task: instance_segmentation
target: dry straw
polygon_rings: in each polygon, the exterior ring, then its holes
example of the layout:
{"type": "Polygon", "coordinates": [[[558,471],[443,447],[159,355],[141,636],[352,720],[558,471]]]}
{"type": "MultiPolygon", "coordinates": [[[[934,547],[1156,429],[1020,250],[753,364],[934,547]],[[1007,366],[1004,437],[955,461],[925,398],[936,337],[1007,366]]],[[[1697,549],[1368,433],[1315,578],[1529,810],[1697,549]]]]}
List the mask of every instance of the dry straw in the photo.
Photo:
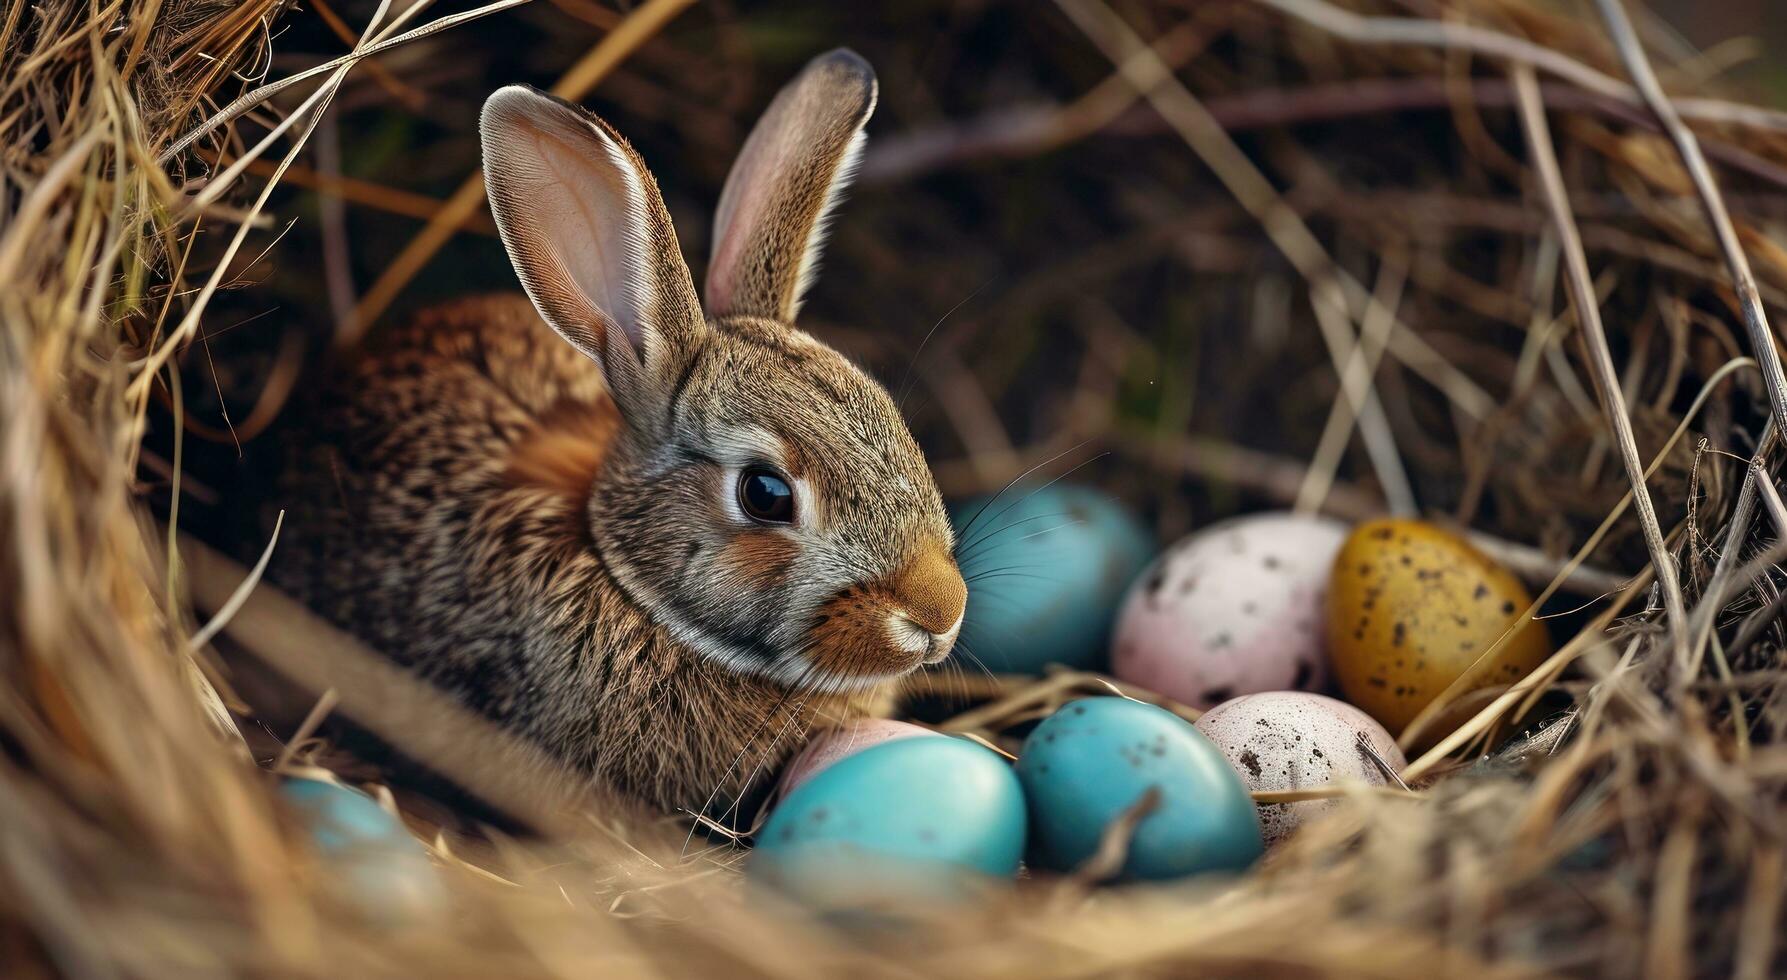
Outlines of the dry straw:
{"type": "MultiPolygon", "coordinates": [[[[1786,767],[1780,497],[1772,477],[1787,395],[1769,315],[1787,307],[1787,253],[1776,235],[1787,183],[1787,114],[1722,98],[1704,78],[1716,67],[1616,0],[1567,16],[1525,0],[1416,4],[1243,0],[1188,4],[1072,0],[1002,12],[1049,43],[1002,54],[990,79],[1032,94],[927,121],[908,104],[865,162],[864,230],[839,229],[833,270],[873,311],[920,295],[946,316],[914,359],[914,421],[949,492],[982,491],[1038,463],[1061,469],[1109,447],[1126,461],[1111,482],[1173,533],[1247,500],[1346,516],[1439,510],[1535,583],[1561,644],[1546,665],[1513,687],[1447,693],[1474,716],[1446,737],[1418,719],[1406,789],[1331,788],[1347,804],[1301,833],[1246,879],[1169,888],[1095,887],[1125,845],[1118,827],[1094,866],[892,934],[838,935],[744,886],[725,837],[691,848],[688,819],[642,814],[540,773],[537,751],[494,731],[449,754],[434,732],[478,724],[193,538],[180,504],[228,497],[188,473],[189,440],[253,440],[301,385],[294,348],[281,341],[244,425],[195,412],[221,307],[265,287],[247,275],[265,257],[316,280],[278,241],[294,185],[322,190],[327,263],[339,263],[341,207],[428,220],[363,298],[335,287],[330,345],[348,350],[456,232],[478,222],[475,188],[445,200],[340,174],[327,107],[341,97],[425,104],[427,76],[363,59],[424,44],[478,44],[460,25],[544,8],[510,0],[442,13],[428,0],[298,9],[281,0],[0,0],[0,593],[0,948],[8,975],[145,976],[1045,976],[1181,974],[1768,976],[1782,973],[1786,767]],[[451,902],[409,921],[368,919],[278,804],[271,772],[332,759],[311,736],[332,715],[347,715],[549,834],[542,840],[476,833],[382,789],[432,851],[451,902]],[[985,190],[975,171],[1017,158],[1047,174],[1052,213],[1104,236],[985,292],[961,281],[997,228],[958,227],[925,180],[966,172],[953,200],[985,190]],[[315,701],[272,743],[233,691],[212,642],[265,662],[315,701]],[[296,70],[278,56],[280,25],[320,16],[350,49],[296,70]],[[875,235],[947,241],[951,268],[891,254],[875,235]],[[1077,360],[1036,341],[1040,322],[1080,339],[1077,360]],[[1034,431],[1001,422],[1015,410],[1051,420],[1034,431]],[[1521,732],[1563,703],[1562,720],[1521,732]],[[1239,330],[1207,327],[1247,310],[1239,330]]],[[[624,66],[649,57],[666,77],[714,78],[677,31],[687,0],[652,0],[620,14],[584,0],[556,0],[550,13],[597,29],[586,55],[538,68],[572,98],[615,80],[618,100],[665,98],[624,66]]],[[[1073,672],[1025,683],[966,672],[916,686],[971,701],[942,725],[1010,751],[1015,730],[1075,695],[1146,693],[1073,672]]],[[[921,2],[884,39],[890,50],[947,58],[921,2]]],[[[693,142],[736,139],[731,119],[688,105],[665,124],[693,142]]],[[[831,340],[872,356],[877,341],[838,326],[821,296],[815,326],[831,340]]],[[[736,54],[735,13],[700,12],[736,54]]]]}

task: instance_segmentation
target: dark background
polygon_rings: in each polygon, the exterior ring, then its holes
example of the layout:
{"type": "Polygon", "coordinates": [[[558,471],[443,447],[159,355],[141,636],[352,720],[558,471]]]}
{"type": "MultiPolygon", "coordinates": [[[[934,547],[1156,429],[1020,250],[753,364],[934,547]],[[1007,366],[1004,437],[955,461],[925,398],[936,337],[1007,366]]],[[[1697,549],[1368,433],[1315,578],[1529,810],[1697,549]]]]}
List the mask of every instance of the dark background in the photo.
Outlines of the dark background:
{"type": "MultiPolygon", "coordinates": [[[[882,83],[863,174],[837,216],[823,268],[801,324],[857,358],[893,388],[911,378],[906,411],[949,496],[983,491],[1065,448],[1086,446],[1056,469],[1093,457],[1076,475],[1131,500],[1166,539],[1235,511],[1283,504],[1337,394],[1334,371],[1309,314],[1306,286],[1191,152],[1144,108],[1060,147],[964,155],[915,170],[905,152],[941,126],[984,132],[1036,108],[1071,102],[1110,76],[1113,67],[1053,4],[1030,2],[703,4],[686,11],[583,101],[633,140],[659,180],[698,285],[704,274],[711,211],[732,158],[760,109],[809,57],[838,44],[854,47],[876,66],[882,83]],[[919,358],[920,340],[947,317],[919,358]]],[[[355,72],[272,205],[281,240],[236,277],[259,288],[222,294],[206,317],[206,342],[184,358],[192,419],[213,429],[211,442],[187,447],[194,480],[220,497],[268,465],[256,446],[278,437],[226,427],[269,415],[266,382],[276,361],[303,358],[294,404],[326,373],[339,318],[422,226],[392,209],[426,212],[477,167],[476,109],[491,89],[514,80],[547,87],[625,14],[590,0],[543,0],[391,52],[355,72]],[[308,191],[317,172],[363,182],[354,202],[308,191]]],[[[1506,110],[1482,110],[1484,141],[1463,139],[1450,113],[1435,109],[1234,130],[1239,142],[1347,268],[1369,285],[1430,194],[1520,205],[1524,185],[1489,156],[1521,153],[1518,131],[1506,110]]],[[[1578,543],[1621,491],[1617,463],[1601,467],[1607,480],[1578,480],[1589,429],[1560,426],[1512,442],[1461,421],[1426,383],[1387,369],[1378,381],[1421,506],[1553,550],[1578,543]],[[1498,483],[1502,458],[1519,458],[1522,472],[1498,483]],[[1548,485],[1548,466],[1573,479],[1548,485]],[[1474,476],[1458,459],[1484,460],[1474,476]]],[[[1397,77],[1397,64],[1334,42],[1322,56],[1274,59],[1271,52],[1325,42],[1244,1],[1114,3],[1144,39],[1185,30],[1199,49],[1178,74],[1213,106],[1225,97],[1365,77],[1397,77]]],[[[1464,224],[1438,245],[1415,241],[1415,259],[1430,249],[1453,268],[1403,313],[1441,352],[1499,397],[1530,313],[1503,285],[1518,273],[1521,234],[1464,224]]],[[[1733,36],[1787,37],[1787,14],[1762,0],[1655,5],[1683,41],[1713,53],[1694,65],[1731,65],[1716,83],[1740,95],[1787,102],[1787,72],[1733,36]]],[[[466,292],[516,288],[484,210],[414,279],[382,322],[466,292]]],[[[273,77],[341,54],[348,46],[314,7],[289,14],[274,47],[273,77]]],[[[1373,507],[1377,487],[1355,438],[1330,504],[1343,512],[1373,507]]],[[[1643,316],[1654,274],[1623,275],[1608,305],[1611,332],[1643,316]]],[[[329,9],[357,33],[376,4],[339,0],[329,9]]],[[[1615,191],[1576,203],[1618,225],[1624,205],[1615,191]]],[[[1591,3],[1557,3],[1559,18],[1596,25],[1591,3]]],[[[1593,182],[1595,161],[1565,151],[1572,179],[1593,182]]],[[[1660,60],[1679,47],[1656,21],[1646,29],[1660,60]]],[[[1616,534],[1611,559],[1641,561],[1643,550],[1616,534]]],[[[1376,12],[1435,11],[1437,3],[1412,2],[1376,12]]],[[[150,452],[168,452],[164,418],[150,452]]],[[[1755,212],[1787,213],[1768,195],[1755,212]]],[[[1639,417],[1641,449],[1657,440],[1639,417]]],[[[426,18],[473,6],[445,3],[426,18]]]]}

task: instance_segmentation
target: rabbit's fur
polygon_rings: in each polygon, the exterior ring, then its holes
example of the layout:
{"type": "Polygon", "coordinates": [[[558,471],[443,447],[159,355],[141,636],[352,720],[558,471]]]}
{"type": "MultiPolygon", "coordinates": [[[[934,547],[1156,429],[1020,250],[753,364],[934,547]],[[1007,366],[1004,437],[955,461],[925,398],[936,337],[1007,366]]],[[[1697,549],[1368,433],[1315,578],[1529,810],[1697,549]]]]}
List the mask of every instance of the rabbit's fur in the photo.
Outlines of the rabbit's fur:
{"type": "Polygon", "coordinates": [[[704,316],[654,182],[635,152],[603,122],[577,108],[517,86],[493,94],[481,120],[492,209],[527,294],[467,299],[424,314],[357,362],[310,424],[279,501],[292,510],[290,534],[274,565],[274,580],[390,656],[608,786],[666,808],[698,809],[739,794],[787,753],[812,722],[886,709],[892,682],[952,648],[966,598],[948,521],[926,463],[886,392],[837,353],[792,326],[829,209],[847,176],[874,100],[874,74],[856,55],[841,50],[815,60],[773,103],[744,149],[721,198],[704,316]],[[738,486],[742,471],[767,465],[793,489],[795,523],[769,525],[746,515],[738,486]]]}

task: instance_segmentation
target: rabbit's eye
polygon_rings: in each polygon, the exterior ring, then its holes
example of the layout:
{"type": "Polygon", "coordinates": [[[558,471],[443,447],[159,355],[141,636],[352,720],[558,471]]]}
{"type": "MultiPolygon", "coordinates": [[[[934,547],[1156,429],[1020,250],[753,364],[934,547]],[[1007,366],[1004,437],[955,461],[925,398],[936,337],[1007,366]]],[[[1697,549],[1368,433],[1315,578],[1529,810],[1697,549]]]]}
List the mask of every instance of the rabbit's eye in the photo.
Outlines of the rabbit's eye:
{"type": "Polygon", "coordinates": [[[738,498],[741,509],[751,518],[763,523],[788,524],[794,522],[795,512],[794,494],[788,480],[772,469],[761,465],[744,469],[738,484],[738,498]]]}

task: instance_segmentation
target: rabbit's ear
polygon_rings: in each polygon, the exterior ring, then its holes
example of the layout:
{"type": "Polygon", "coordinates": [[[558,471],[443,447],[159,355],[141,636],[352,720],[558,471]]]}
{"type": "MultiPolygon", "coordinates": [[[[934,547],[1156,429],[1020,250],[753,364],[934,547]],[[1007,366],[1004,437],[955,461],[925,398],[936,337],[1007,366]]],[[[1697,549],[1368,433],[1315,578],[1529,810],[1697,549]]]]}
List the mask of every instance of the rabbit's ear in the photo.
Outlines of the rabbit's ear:
{"type": "Polygon", "coordinates": [[[864,142],[862,129],[875,105],[878,85],[872,68],[856,53],[841,48],[816,58],[778,94],[748,139],[727,180],[718,205],[706,291],[709,310],[716,316],[751,315],[792,322],[817,265],[828,215],[851,176],[864,142]]]}
{"type": "Polygon", "coordinates": [[[648,428],[659,421],[675,379],[694,351],[705,322],[657,185],[634,150],[600,119],[573,105],[524,86],[508,86],[489,96],[481,115],[481,131],[486,185],[499,232],[520,280],[541,315],[561,336],[601,365],[618,406],[631,424],[648,428]]]}

